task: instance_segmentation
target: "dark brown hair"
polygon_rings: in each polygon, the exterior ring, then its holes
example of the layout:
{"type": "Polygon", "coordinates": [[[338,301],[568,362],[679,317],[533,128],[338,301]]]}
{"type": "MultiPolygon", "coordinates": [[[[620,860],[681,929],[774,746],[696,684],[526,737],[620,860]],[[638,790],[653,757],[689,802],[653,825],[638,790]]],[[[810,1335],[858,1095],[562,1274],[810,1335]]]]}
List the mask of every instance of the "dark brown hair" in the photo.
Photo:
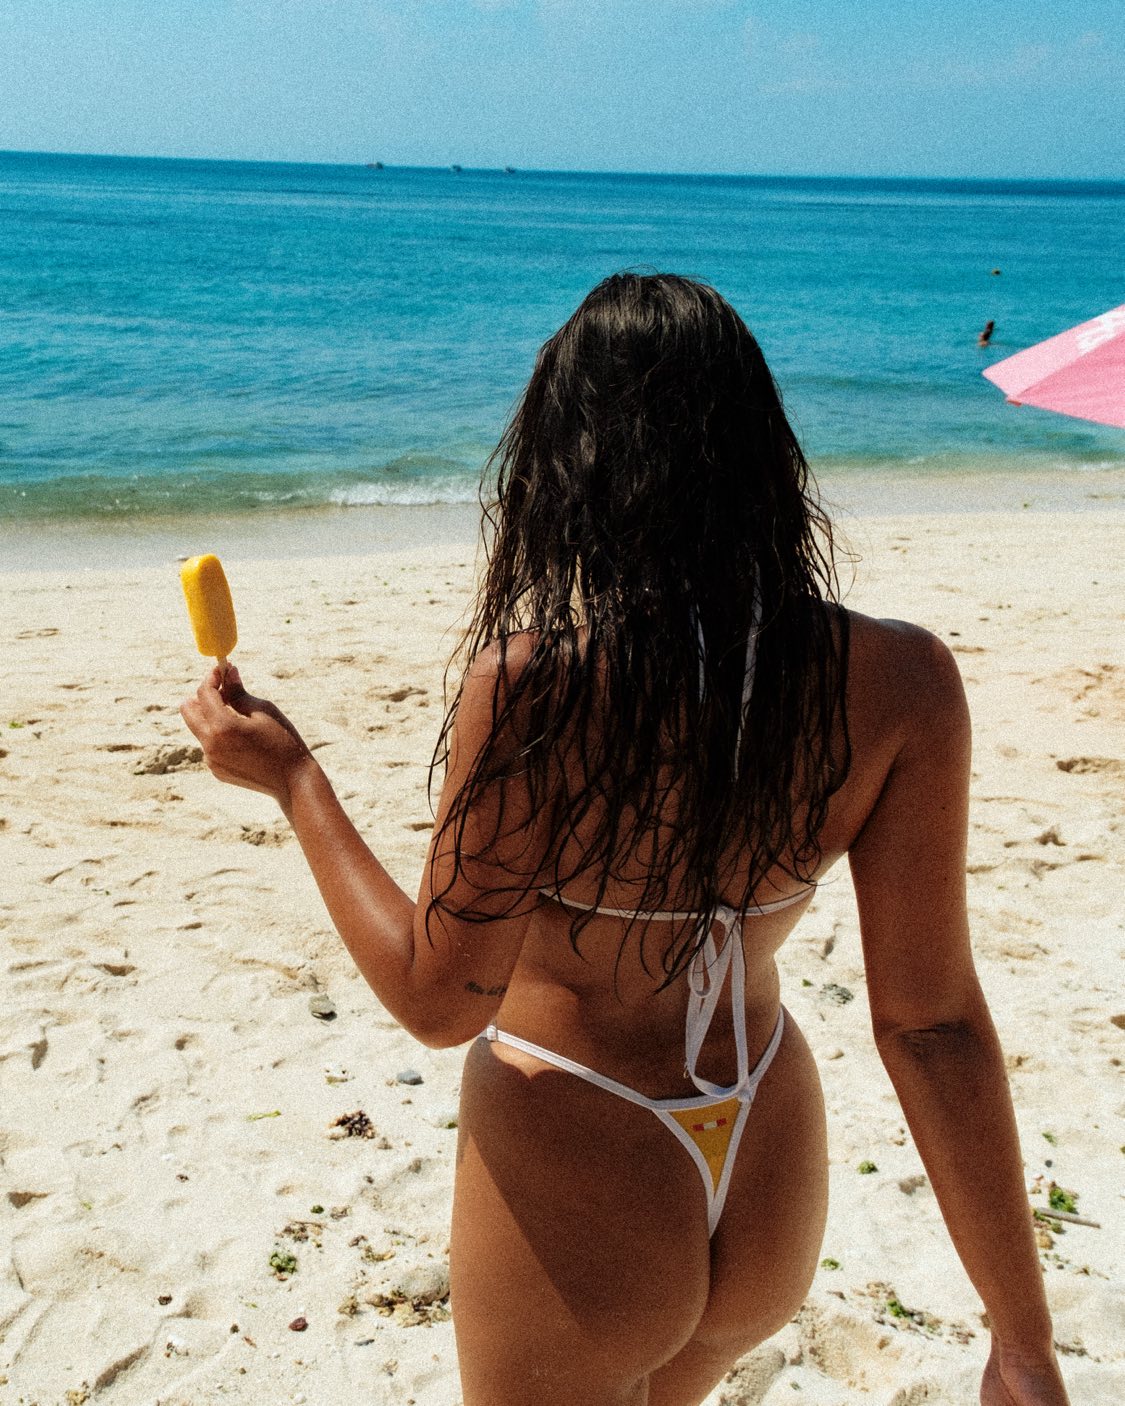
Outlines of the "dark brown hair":
{"type": "MultiPolygon", "coordinates": [[[[749,857],[749,877],[735,902],[748,907],[764,875],[777,866],[805,881],[819,862],[818,834],[849,763],[843,704],[847,651],[846,613],[837,609],[831,530],[816,500],[809,471],[759,347],[736,311],[710,286],[674,275],[622,273],[602,281],[540,351],[530,382],[494,455],[495,502],[485,510],[487,569],[458,663],[491,649],[499,658],[492,733],[445,820],[461,867],[464,816],[488,788],[519,784],[548,828],[547,873],[512,873],[510,912],[527,903],[541,884],[560,887],[582,874],[602,900],[623,859],[665,824],[673,796],[675,823],[652,857],[639,907],[713,914],[724,885],[723,859],[736,841],[749,857]],[[743,673],[749,634],[759,619],[755,684],[744,715],[743,673]],[[506,663],[509,639],[530,631],[531,656],[513,678],[506,663]],[[564,871],[559,856],[583,825],[581,857],[564,871]],[[581,781],[573,781],[577,738],[581,781]]],[[[659,954],[665,983],[682,971],[701,939],[696,925],[685,925],[659,954]]],[[[456,688],[435,752],[434,767],[444,763],[461,687],[456,688]]],[[[575,913],[571,935],[576,946],[589,914],[575,913]]],[[[448,888],[431,896],[431,911],[444,905],[448,888]]]]}

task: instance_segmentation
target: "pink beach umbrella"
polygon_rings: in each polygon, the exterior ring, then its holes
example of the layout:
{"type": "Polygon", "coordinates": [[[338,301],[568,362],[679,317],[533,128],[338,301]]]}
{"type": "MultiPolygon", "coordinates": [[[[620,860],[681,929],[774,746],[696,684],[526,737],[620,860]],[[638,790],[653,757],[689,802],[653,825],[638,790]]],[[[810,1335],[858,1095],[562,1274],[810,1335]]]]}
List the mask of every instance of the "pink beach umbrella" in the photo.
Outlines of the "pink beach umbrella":
{"type": "Polygon", "coordinates": [[[1125,304],[1039,343],[989,367],[982,374],[998,386],[1012,403],[1031,405],[1074,417],[1125,428],[1125,304]]]}

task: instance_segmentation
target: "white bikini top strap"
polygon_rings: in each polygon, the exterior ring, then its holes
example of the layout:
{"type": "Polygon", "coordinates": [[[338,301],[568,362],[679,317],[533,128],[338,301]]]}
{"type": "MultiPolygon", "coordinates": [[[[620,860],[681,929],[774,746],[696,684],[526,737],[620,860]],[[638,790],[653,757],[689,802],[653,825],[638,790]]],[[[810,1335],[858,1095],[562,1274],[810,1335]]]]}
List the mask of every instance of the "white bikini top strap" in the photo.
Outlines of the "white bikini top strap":
{"type": "MultiPolygon", "coordinates": [[[[740,768],[740,754],[743,730],[753,690],[756,669],[757,647],[761,623],[762,607],[759,572],[755,563],[751,587],[751,621],[747,638],[741,703],[735,747],[733,773],[736,778],[740,768]]],[[[699,650],[699,695],[702,700],[705,682],[705,643],[700,618],[693,606],[699,650]]]]}
{"type": "Polygon", "coordinates": [[[732,1021],[735,1034],[737,1057],[737,1083],[740,1091],[745,1091],[748,1085],[750,1072],[746,1024],[745,959],[740,918],[736,915],[727,941],[732,951],[731,964],[731,995],[732,1021]]]}
{"type": "Polygon", "coordinates": [[[755,680],[758,639],[761,625],[762,605],[758,569],[755,564],[752,586],[751,607],[751,622],[748,634],[744,670],[742,698],[735,752],[734,771],[736,778],[739,770],[742,736],[755,680]]]}
{"type": "Polygon", "coordinates": [[[746,912],[748,916],[764,915],[772,912],[781,910],[803,901],[813,893],[818,885],[812,880],[805,888],[776,900],[764,903],[753,903],[747,907],[746,912]]]}
{"type": "Polygon", "coordinates": [[[554,889],[548,888],[540,888],[538,893],[566,907],[623,919],[636,919],[684,922],[698,920],[699,914],[692,912],[684,912],[653,910],[629,910],[585,903],[563,895],[554,889]]]}
{"type": "MultiPolygon", "coordinates": [[[[563,895],[554,889],[545,887],[538,890],[540,894],[567,907],[622,919],[641,919],[645,920],[686,922],[699,919],[699,913],[656,910],[632,910],[588,904],[563,895]]],[[[814,881],[803,889],[779,899],[763,903],[751,903],[745,911],[747,916],[765,915],[794,905],[805,900],[817,887],[814,881]]]]}
{"type": "Polygon", "coordinates": [[[725,905],[718,905],[715,921],[723,928],[721,944],[717,946],[713,931],[709,932],[692,959],[687,972],[689,991],[685,1022],[686,1070],[696,1088],[704,1093],[718,1097],[729,1096],[745,1087],[750,1076],[745,1021],[745,962],[742,947],[741,926],[738,913],[725,905]],[[705,1080],[698,1072],[698,1059],[715,1015],[728,972],[731,976],[731,1002],[737,1054],[737,1077],[735,1085],[726,1087],[705,1080]]]}

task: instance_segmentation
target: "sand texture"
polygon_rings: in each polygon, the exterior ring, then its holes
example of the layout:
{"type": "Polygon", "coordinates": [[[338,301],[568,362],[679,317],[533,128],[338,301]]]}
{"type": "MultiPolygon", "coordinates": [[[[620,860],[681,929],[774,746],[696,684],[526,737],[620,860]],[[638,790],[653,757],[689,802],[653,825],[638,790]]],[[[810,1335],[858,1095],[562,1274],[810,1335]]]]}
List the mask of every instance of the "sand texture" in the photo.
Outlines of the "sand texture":
{"type": "MultiPolygon", "coordinates": [[[[409,1403],[450,1406],[460,1402],[448,1301],[447,1234],[461,1051],[427,1052],[387,1018],[330,929],[295,842],[266,798],[220,786],[204,769],[176,708],[203,670],[187,631],[174,561],[163,567],[3,574],[0,634],[5,653],[0,736],[0,1406],[409,1403]]],[[[1044,1205],[1050,1180],[1077,1193],[1077,1215],[1099,1223],[1042,1230],[1044,1270],[1075,1406],[1125,1401],[1125,1237],[1122,1233],[1125,892],[1125,515],[1087,512],[859,518],[845,526],[859,560],[848,601],[858,609],[917,620],[956,650],[970,696],[976,739],[969,889],[979,967],[1008,1056],[1033,1204],[1044,1205]]],[[[822,1267],[804,1310],[780,1336],[747,1358],[708,1401],[736,1406],[959,1406],[975,1400],[988,1337],[871,1040],[851,887],[837,870],[780,956],[784,997],[818,1055],[829,1110],[832,1201],[822,1267]]],[[[271,696],[298,721],[379,857],[408,889],[416,886],[430,826],[425,773],[442,710],[442,674],[474,577],[473,549],[448,545],[306,560],[227,559],[243,639],[236,655],[250,689],[271,696]]]]}

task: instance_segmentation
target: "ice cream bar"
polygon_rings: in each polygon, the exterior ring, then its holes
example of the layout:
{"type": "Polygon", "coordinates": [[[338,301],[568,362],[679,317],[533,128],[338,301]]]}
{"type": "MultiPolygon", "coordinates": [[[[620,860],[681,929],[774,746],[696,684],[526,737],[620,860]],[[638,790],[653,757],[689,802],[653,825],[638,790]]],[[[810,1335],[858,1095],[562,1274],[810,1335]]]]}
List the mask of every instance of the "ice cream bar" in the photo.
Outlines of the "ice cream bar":
{"type": "Polygon", "coordinates": [[[234,609],[228,584],[220,559],[211,553],[189,558],[181,567],[181,581],[198,650],[202,655],[214,657],[223,664],[237,643],[237,629],[234,609]]]}

